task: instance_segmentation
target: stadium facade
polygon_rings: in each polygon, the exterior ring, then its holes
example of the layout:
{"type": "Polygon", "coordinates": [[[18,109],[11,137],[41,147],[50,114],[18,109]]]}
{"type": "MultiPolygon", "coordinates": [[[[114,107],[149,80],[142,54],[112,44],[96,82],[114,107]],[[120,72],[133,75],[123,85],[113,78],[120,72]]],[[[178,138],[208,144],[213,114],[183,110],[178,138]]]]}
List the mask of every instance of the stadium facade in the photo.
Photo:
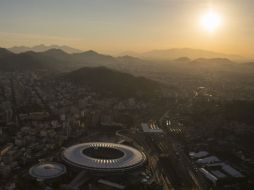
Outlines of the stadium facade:
{"type": "Polygon", "coordinates": [[[85,170],[96,174],[117,173],[121,173],[130,172],[136,170],[140,168],[144,165],[146,161],[146,157],[144,153],[136,149],[126,145],[113,143],[103,142],[91,142],[87,143],[83,143],[72,146],[66,149],[62,152],[61,156],[64,162],[65,162],[70,166],[72,166],[76,168],[85,170]]]}

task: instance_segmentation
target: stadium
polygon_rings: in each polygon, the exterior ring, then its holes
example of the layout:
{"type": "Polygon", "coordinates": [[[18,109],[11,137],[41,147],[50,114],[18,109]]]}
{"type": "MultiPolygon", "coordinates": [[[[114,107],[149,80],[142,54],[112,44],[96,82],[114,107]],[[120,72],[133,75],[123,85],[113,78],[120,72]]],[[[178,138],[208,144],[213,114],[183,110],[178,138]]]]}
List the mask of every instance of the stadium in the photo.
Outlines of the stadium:
{"type": "Polygon", "coordinates": [[[132,171],[140,168],[144,165],[146,161],[146,157],[144,153],[134,148],[125,145],[112,143],[100,142],[92,142],[88,143],[84,143],[75,145],[68,148],[63,151],[61,155],[62,159],[70,166],[90,172],[98,174],[99,173],[123,173],[132,171]]]}
{"type": "Polygon", "coordinates": [[[54,162],[47,162],[45,163],[41,163],[37,164],[30,168],[29,173],[31,176],[35,178],[39,181],[48,180],[52,179],[57,178],[66,173],[66,167],[62,164],[54,162]]]}

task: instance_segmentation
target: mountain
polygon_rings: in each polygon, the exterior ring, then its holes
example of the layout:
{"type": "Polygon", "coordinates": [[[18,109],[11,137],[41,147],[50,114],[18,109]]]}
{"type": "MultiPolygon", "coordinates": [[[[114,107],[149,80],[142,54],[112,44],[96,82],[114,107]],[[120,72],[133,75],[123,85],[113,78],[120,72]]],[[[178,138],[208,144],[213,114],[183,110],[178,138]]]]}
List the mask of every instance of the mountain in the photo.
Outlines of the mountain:
{"type": "Polygon", "coordinates": [[[0,58],[3,57],[9,56],[13,54],[13,53],[7,50],[8,49],[0,48],[0,58]]]}
{"type": "Polygon", "coordinates": [[[128,54],[132,56],[137,56],[141,58],[153,60],[173,60],[177,59],[181,57],[187,57],[191,59],[206,58],[216,58],[220,57],[221,58],[225,58],[237,60],[239,60],[242,58],[239,56],[234,55],[230,55],[214,52],[205,50],[186,48],[173,48],[175,49],[156,50],[151,51],[143,53],[137,55],[137,53],[133,54],[128,54]]]}
{"type": "Polygon", "coordinates": [[[137,73],[136,71],[148,70],[146,72],[150,72],[147,66],[152,67],[152,65],[154,69],[160,69],[159,66],[156,68],[154,68],[162,62],[164,66],[166,65],[185,66],[189,67],[202,66],[210,67],[209,66],[215,67],[214,66],[218,67],[222,65],[227,66],[237,65],[232,61],[227,58],[205,58],[191,59],[188,57],[180,57],[173,60],[155,61],[128,56],[116,57],[111,56],[98,53],[92,50],[86,51],[86,52],[70,54],[60,49],[50,49],[46,51],[42,52],[36,52],[30,51],[22,53],[17,54],[13,53],[6,49],[0,47],[0,70],[12,71],[23,70],[43,70],[68,71],[75,70],[80,68],[89,66],[90,67],[104,66],[111,67],[126,71],[137,73]]]}
{"type": "Polygon", "coordinates": [[[39,52],[43,52],[51,49],[60,49],[65,52],[68,53],[79,53],[83,51],[67,46],[63,45],[65,46],[52,45],[48,46],[42,44],[40,45],[34,46],[34,47],[18,46],[10,48],[9,49],[11,52],[16,53],[21,53],[29,51],[39,52]]]}
{"type": "Polygon", "coordinates": [[[23,71],[42,70],[56,70],[63,69],[65,65],[66,65],[64,61],[58,61],[56,58],[43,55],[43,54],[30,51],[28,52],[17,54],[11,53],[11,54],[0,57],[0,70],[5,71],[23,71]]]}
{"type": "Polygon", "coordinates": [[[246,63],[245,64],[245,65],[254,66],[254,62],[248,62],[246,63]]]}
{"type": "Polygon", "coordinates": [[[2,48],[0,51],[0,69],[8,71],[12,70],[34,70],[39,69],[39,70],[43,69],[50,70],[72,70],[86,66],[99,66],[104,65],[115,64],[119,62],[118,59],[111,56],[100,54],[92,50],[80,53],[71,54],[67,53],[60,49],[50,49],[44,52],[36,52],[30,51],[22,53],[16,54],[2,48]]]}
{"type": "Polygon", "coordinates": [[[120,56],[122,57],[117,57],[117,60],[123,64],[143,64],[148,62],[149,61],[145,61],[139,58],[130,56],[120,56]]]}
{"type": "Polygon", "coordinates": [[[192,63],[197,64],[202,64],[206,65],[210,64],[223,65],[230,65],[234,64],[234,62],[226,58],[213,58],[209,59],[205,58],[199,58],[194,60],[193,59],[192,63]]]}
{"type": "Polygon", "coordinates": [[[122,52],[116,55],[117,56],[121,57],[128,56],[136,57],[140,57],[141,54],[137,52],[133,51],[125,51],[123,52],[122,52]]]}
{"type": "Polygon", "coordinates": [[[63,60],[68,61],[66,60],[71,59],[72,55],[73,54],[69,54],[64,51],[60,49],[50,49],[44,52],[40,52],[36,53],[38,56],[42,56],[50,58],[57,60],[63,60]]]}
{"type": "Polygon", "coordinates": [[[10,56],[4,56],[0,57],[0,69],[3,70],[8,71],[25,70],[44,69],[46,65],[43,64],[34,54],[34,52],[25,52],[27,53],[8,55],[10,56]]]}
{"type": "Polygon", "coordinates": [[[191,62],[191,59],[187,57],[180,57],[174,60],[173,61],[173,62],[178,63],[187,63],[191,62]]]}
{"type": "Polygon", "coordinates": [[[110,64],[117,63],[117,59],[109,55],[106,55],[100,54],[92,50],[90,50],[85,52],[73,54],[73,58],[74,58],[76,62],[81,63],[85,63],[83,62],[90,63],[96,65],[96,64],[99,65],[110,64]]]}
{"type": "Polygon", "coordinates": [[[85,67],[78,70],[71,72],[63,74],[59,77],[59,79],[68,81],[77,84],[77,85],[88,86],[97,92],[101,93],[105,95],[109,95],[123,98],[138,97],[153,97],[159,90],[159,85],[157,82],[141,77],[136,77],[130,74],[125,73],[114,70],[104,67],[95,67],[91,68],[89,67],[85,67]]]}

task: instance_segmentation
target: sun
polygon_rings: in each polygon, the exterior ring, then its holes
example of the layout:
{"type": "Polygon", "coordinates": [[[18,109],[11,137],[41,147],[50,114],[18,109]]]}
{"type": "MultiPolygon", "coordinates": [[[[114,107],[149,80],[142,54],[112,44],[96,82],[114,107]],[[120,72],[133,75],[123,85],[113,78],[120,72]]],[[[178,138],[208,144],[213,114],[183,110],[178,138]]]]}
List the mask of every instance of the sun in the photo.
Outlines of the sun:
{"type": "Polygon", "coordinates": [[[210,10],[205,13],[205,14],[201,16],[200,21],[201,25],[203,29],[209,32],[213,32],[217,30],[221,25],[222,23],[222,19],[220,15],[215,11],[214,10],[210,10]]]}

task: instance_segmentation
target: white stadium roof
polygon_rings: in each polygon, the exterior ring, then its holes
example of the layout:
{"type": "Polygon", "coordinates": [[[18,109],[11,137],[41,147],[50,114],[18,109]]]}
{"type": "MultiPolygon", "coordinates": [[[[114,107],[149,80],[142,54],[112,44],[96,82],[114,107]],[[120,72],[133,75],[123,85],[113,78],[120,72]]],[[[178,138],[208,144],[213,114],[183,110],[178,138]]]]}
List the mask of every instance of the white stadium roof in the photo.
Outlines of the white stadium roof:
{"type": "Polygon", "coordinates": [[[29,173],[32,176],[38,179],[42,180],[46,179],[50,179],[58,177],[66,173],[66,168],[63,164],[52,162],[48,162],[46,163],[41,163],[37,164],[30,168],[29,173]]]}
{"type": "Polygon", "coordinates": [[[84,143],[75,145],[68,148],[62,152],[62,159],[70,165],[83,169],[86,169],[92,171],[101,171],[105,172],[107,171],[111,172],[122,171],[130,170],[143,165],[146,160],[145,154],[141,152],[136,149],[129,146],[114,143],[98,142],[93,142],[89,143],[84,143]]]}

